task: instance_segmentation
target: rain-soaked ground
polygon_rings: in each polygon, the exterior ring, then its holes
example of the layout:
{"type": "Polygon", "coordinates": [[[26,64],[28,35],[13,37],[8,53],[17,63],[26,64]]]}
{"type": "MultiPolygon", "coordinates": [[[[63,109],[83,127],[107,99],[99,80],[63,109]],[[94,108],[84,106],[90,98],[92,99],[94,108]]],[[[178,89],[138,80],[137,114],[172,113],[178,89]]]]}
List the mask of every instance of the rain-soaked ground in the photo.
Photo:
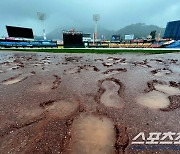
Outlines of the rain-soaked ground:
{"type": "MultiPolygon", "coordinates": [[[[104,54],[59,54],[4,51],[0,53],[0,154],[15,153],[36,153],[95,154],[110,154],[123,153],[127,154],[142,153],[180,153],[180,149],[174,148],[166,150],[161,146],[155,150],[149,148],[147,144],[142,145],[147,149],[134,149],[132,142],[133,138],[143,131],[147,140],[149,133],[156,132],[164,133],[168,132],[179,133],[180,123],[180,53],[162,54],[158,55],[128,54],[116,54],[112,55],[104,54]]],[[[180,138],[174,136],[174,140],[178,141],[180,138]]],[[[162,139],[161,135],[157,141],[162,139]]]]}

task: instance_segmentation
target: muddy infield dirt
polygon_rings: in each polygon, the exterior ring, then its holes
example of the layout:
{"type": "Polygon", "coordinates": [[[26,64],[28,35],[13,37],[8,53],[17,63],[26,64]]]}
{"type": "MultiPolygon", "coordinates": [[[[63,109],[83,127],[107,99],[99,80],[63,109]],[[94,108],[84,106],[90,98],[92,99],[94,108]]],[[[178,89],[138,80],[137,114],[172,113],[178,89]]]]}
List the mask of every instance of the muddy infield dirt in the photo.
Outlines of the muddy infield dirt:
{"type": "Polygon", "coordinates": [[[4,51],[0,53],[0,154],[15,153],[59,153],[72,154],[110,154],[123,153],[127,154],[146,153],[180,153],[178,150],[166,150],[160,149],[155,151],[149,150],[140,151],[132,149],[131,143],[133,138],[142,131],[147,135],[151,132],[179,132],[180,124],[180,53],[154,55],[132,54],[117,54],[113,55],[103,54],[61,54],[13,52],[4,51]]]}

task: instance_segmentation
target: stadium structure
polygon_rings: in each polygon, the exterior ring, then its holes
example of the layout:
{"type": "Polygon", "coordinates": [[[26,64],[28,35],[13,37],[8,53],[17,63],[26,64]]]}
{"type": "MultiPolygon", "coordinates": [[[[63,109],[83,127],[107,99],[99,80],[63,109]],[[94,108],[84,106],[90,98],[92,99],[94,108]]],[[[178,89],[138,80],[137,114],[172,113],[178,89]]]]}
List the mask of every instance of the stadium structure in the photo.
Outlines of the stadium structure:
{"type": "Polygon", "coordinates": [[[168,22],[167,26],[165,31],[164,38],[169,38],[175,40],[180,40],[180,20],[176,21],[168,22]]]}
{"type": "Polygon", "coordinates": [[[30,28],[17,27],[11,26],[6,26],[6,27],[9,37],[20,38],[34,39],[33,30],[30,28]]]}
{"type": "Polygon", "coordinates": [[[0,39],[0,47],[10,48],[15,47],[15,48],[22,47],[38,48],[39,47],[43,48],[44,47],[57,47],[57,41],[49,40],[36,40],[34,39],[33,30],[30,28],[19,27],[11,26],[6,26],[7,31],[8,35],[8,37],[0,39]]]}
{"type": "Polygon", "coordinates": [[[63,31],[63,37],[64,47],[67,48],[82,48],[84,47],[83,38],[83,33],[78,31],[76,31],[73,29],[69,31],[63,31]]]}
{"type": "Polygon", "coordinates": [[[93,38],[90,37],[92,37],[90,33],[84,33],[80,31],[75,31],[74,29],[68,30],[66,30],[62,32],[63,36],[63,41],[55,40],[38,40],[34,39],[33,29],[29,28],[10,26],[6,26],[8,37],[2,38],[0,38],[0,48],[180,48],[180,20],[176,21],[172,21],[167,23],[167,25],[164,36],[161,40],[159,36],[157,39],[152,39],[149,37],[142,39],[136,39],[133,33],[128,35],[122,36],[120,34],[116,34],[112,35],[111,40],[108,40],[94,39],[94,35],[93,33],[93,38]],[[121,38],[125,38],[124,40],[121,38]]]}

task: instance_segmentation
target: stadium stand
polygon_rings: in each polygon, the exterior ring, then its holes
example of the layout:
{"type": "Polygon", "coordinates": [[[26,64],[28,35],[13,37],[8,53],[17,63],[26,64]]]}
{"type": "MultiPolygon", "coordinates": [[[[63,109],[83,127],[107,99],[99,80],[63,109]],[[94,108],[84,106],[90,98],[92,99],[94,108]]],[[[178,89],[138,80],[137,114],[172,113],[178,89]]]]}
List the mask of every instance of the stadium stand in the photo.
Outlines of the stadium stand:
{"type": "Polygon", "coordinates": [[[167,46],[166,48],[180,48],[180,40],[178,41],[177,41],[167,46]]]}
{"type": "Polygon", "coordinates": [[[53,47],[57,48],[57,41],[47,40],[30,41],[16,40],[8,40],[0,39],[0,47],[3,48],[3,47],[6,48],[16,47],[15,48],[21,47],[26,48],[30,47],[33,48],[31,47],[40,48],[44,47],[55,48],[53,47]]]}
{"type": "Polygon", "coordinates": [[[154,48],[160,48],[164,46],[164,42],[155,42],[149,47],[154,48]]]}
{"type": "Polygon", "coordinates": [[[128,43],[124,44],[122,43],[118,44],[114,44],[112,43],[108,46],[111,48],[150,48],[152,44],[153,43],[136,43],[126,44],[128,43]]]}
{"type": "Polygon", "coordinates": [[[178,21],[176,21],[168,22],[167,25],[164,36],[165,39],[168,38],[175,40],[180,40],[180,20],[178,21]]]}

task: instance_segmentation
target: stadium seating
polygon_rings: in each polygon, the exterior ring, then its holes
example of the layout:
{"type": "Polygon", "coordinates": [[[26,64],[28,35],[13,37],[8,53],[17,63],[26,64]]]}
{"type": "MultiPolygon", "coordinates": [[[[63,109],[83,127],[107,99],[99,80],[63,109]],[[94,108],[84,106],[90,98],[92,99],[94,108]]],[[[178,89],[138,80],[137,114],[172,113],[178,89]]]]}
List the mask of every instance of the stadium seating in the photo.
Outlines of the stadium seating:
{"type": "Polygon", "coordinates": [[[151,47],[152,48],[161,48],[164,44],[164,42],[156,42],[152,44],[151,47]]]}
{"type": "Polygon", "coordinates": [[[41,41],[20,41],[12,40],[14,41],[10,40],[11,41],[5,40],[0,40],[0,47],[17,47],[15,48],[20,47],[49,47],[53,48],[53,47],[57,48],[57,43],[53,41],[43,41],[45,40],[41,41]]]}
{"type": "Polygon", "coordinates": [[[114,44],[112,43],[108,46],[111,48],[150,48],[152,44],[153,43],[139,43],[137,44],[138,43],[126,44],[119,43],[121,44],[114,44]]]}
{"type": "Polygon", "coordinates": [[[177,41],[167,46],[166,48],[180,48],[180,40],[178,41],[177,41]]]}

